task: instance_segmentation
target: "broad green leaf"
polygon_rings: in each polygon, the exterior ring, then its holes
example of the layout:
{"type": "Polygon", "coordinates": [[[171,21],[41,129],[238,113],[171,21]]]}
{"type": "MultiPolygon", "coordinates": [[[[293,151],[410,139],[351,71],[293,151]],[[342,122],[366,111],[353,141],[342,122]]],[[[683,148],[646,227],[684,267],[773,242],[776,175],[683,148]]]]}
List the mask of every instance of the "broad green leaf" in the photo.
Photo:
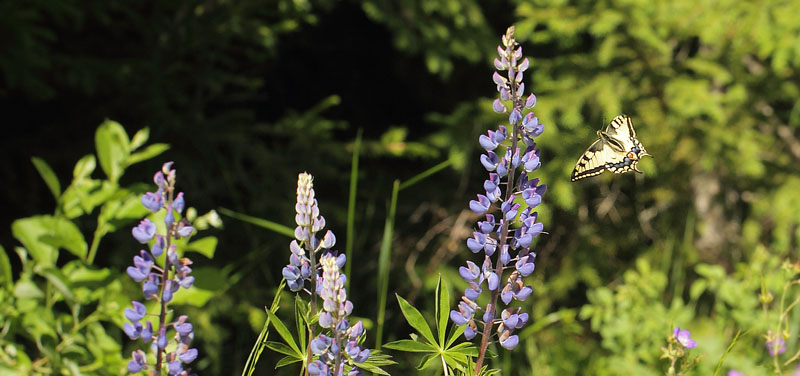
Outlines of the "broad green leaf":
{"type": "Polygon", "coordinates": [[[97,154],[101,167],[110,181],[117,182],[121,176],[126,166],[130,151],[130,142],[127,134],[124,128],[118,122],[107,120],[100,125],[95,134],[95,141],[97,154]]]}
{"type": "Polygon", "coordinates": [[[438,353],[439,349],[434,345],[416,341],[405,339],[402,340],[394,341],[383,345],[383,348],[387,348],[400,351],[409,352],[429,352],[438,353]]]}
{"type": "Polygon", "coordinates": [[[57,248],[41,240],[40,238],[51,232],[47,223],[52,222],[52,216],[36,216],[16,220],[12,224],[12,234],[27,250],[36,262],[42,265],[54,265],[58,257],[58,252],[57,248]]]}
{"type": "Polygon", "coordinates": [[[159,143],[150,145],[143,150],[138,152],[133,153],[128,157],[127,161],[126,166],[128,166],[147,160],[151,159],[161,154],[170,148],[169,144],[162,143],[159,143]]]}
{"type": "Polygon", "coordinates": [[[14,296],[18,298],[35,299],[40,299],[44,298],[44,294],[40,288],[33,282],[29,279],[20,279],[16,284],[14,288],[14,296]]]}
{"type": "Polygon", "coordinates": [[[74,297],[69,285],[68,281],[65,276],[61,272],[61,270],[55,267],[47,267],[36,270],[37,274],[38,274],[46,278],[53,286],[58,291],[62,294],[67,301],[74,301],[74,297]]]}
{"type": "Polygon", "coordinates": [[[218,241],[216,237],[212,236],[208,236],[191,242],[186,245],[185,250],[199,253],[210,259],[213,259],[218,241]]]}
{"type": "Polygon", "coordinates": [[[299,349],[293,337],[288,329],[272,311],[266,309],[266,312],[270,320],[270,324],[274,327],[280,336],[286,343],[298,356],[302,357],[303,352],[299,349]]]}
{"type": "Polygon", "coordinates": [[[149,138],[150,133],[149,131],[149,127],[145,127],[136,132],[132,138],[130,144],[130,150],[132,151],[137,149],[143,145],[149,138]]]}
{"type": "Polygon", "coordinates": [[[429,343],[434,344],[436,343],[432,332],[425,319],[421,313],[404,299],[400,295],[396,294],[396,297],[400,305],[403,314],[407,322],[421,334],[429,343]]]}
{"type": "Polygon", "coordinates": [[[12,224],[12,231],[14,235],[29,251],[36,261],[44,265],[53,265],[58,258],[58,248],[64,248],[84,261],[88,250],[88,246],[81,232],[73,222],[61,217],[43,215],[19,219],[12,224]]]}
{"type": "Polygon", "coordinates": [[[94,155],[89,154],[81,158],[76,164],[73,171],[73,179],[78,180],[89,177],[96,167],[96,159],[94,155]]]}
{"type": "Polygon", "coordinates": [[[57,200],[61,194],[61,189],[60,184],[56,175],[49,165],[42,159],[37,157],[32,157],[31,160],[33,164],[46,184],[56,200],[57,200]]]}
{"type": "Polygon", "coordinates": [[[0,244],[0,285],[5,288],[9,290],[13,287],[13,278],[10,261],[6,252],[4,248],[0,244]]]}

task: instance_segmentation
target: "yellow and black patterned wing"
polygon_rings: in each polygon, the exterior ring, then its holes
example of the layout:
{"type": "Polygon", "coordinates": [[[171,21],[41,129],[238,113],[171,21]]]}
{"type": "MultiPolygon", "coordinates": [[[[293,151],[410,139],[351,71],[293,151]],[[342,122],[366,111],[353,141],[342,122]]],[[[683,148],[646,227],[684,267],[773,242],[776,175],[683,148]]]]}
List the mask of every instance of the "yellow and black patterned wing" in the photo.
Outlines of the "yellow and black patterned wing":
{"type": "Polygon", "coordinates": [[[601,174],[604,170],[608,169],[614,172],[619,173],[623,172],[619,166],[625,159],[625,154],[615,150],[602,139],[598,139],[589,147],[579,159],[571,174],[571,180],[574,181],[601,174]]]}
{"type": "Polygon", "coordinates": [[[622,114],[612,119],[604,131],[609,135],[614,136],[619,139],[628,139],[632,140],[636,138],[636,134],[629,116],[622,114]]]}
{"type": "Polygon", "coordinates": [[[630,118],[626,115],[617,115],[608,125],[604,131],[598,131],[599,138],[590,146],[576,164],[571,176],[572,181],[601,174],[605,169],[615,173],[623,173],[631,171],[641,172],[638,168],[638,162],[641,157],[649,155],[638,140],[630,118]]]}

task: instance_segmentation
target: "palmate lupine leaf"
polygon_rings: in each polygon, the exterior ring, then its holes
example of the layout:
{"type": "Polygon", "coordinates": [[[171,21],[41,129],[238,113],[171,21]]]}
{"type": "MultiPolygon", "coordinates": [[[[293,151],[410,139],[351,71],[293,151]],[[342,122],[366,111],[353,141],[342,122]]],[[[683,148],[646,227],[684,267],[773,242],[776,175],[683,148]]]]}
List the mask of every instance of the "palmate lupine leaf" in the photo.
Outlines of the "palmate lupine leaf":
{"type": "Polygon", "coordinates": [[[417,340],[418,336],[412,334],[412,339],[404,339],[385,344],[384,347],[396,350],[408,352],[424,353],[416,369],[424,369],[438,362],[442,363],[443,370],[446,374],[450,374],[450,368],[464,372],[468,372],[469,359],[477,355],[477,348],[468,342],[463,342],[453,345],[458,338],[463,334],[465,326],[455,326],[448,337],[447,333],[448,313],[450,312],[449,297],[449,286],[440,276],[436,290],[436,324],[437,334],[435,335],[421,313],[401,296],[396,296],[402,312],[408,323],[423,337],[424,341],[417,340]]]}

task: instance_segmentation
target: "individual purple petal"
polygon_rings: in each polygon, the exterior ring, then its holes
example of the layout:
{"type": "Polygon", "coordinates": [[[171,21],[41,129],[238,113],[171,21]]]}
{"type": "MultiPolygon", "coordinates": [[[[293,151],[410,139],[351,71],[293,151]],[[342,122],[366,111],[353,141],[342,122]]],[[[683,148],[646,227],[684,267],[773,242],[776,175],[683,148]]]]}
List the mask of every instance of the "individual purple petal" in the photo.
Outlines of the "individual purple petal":
{"type": "Polygon", "coordinates": [[[156,341],[156,344],[158,348],[163,350],[167,346],[168,342],[166,335],[166,328],[162,327],[159,331],[158,337],[156,341]]]}
{"type": "Polygon", "coordinates": [[[142,331],[141,332],[141,337],[144,342],[149,343],[153,338],[153,329],[152,325],[150,321],[147,321],[143,327],[142,331]]]}
{"type": "Polygon", "coordinates": [[[169,280],[165,281],[165,287],[163,290],[162,297],[162,301],[167,303],[171,301],[173,297],[172,285],[173,281],[172,280],[169,280]]]}
{"type": "Polygon", "coordinates": [[[194,348],[191,348],[179,356],[180,361],[187,364],[190,363],[196,359],[198,354],[198,350],[194,348]]]}
{"type": "Polygon", "coordinates": [[[515,294],[515,298],[518,300],[523,301],[527,299],[531,294],[533,289],[529,286],[525,286],[520,289],[520,291],[515,294]]]}
{"type": "Polygon", "coordinates": [[[333,247],[336,243],[336,238],[333,232],[329,230],[328,230],[323,237],[321,246],[323,247],[321,248],[329,249],[333,247]]]}
{"type": "Polygon", "coordinates": [[[461,313],[457,311],[453,310],[451,310],[450,314],[450,318],[455,324],[459,326],[464,325],[467,323],[467,318],[461,315],[461,313]]]}
{"type": "Polygon", "coordinates": [[[494,112],[502,114],[508,111],[507,107],[504,105],[500,99],[495,99],[495,100],[492,105],[492,108],[494,112]]]}
{"type": "Polygon", "coordinates": [[[157,193],[147,192],[142,196],[141,201],[144,207],[154,213],[160,210],[163,205],[161,194],[161,190],[157,193]]]}
{"type": "Polygon", "coordinates": [[[359,352],[357,356],[353,357],[353,361],[356,363],[362,363],[368,360],[370,354],[370,350],[368,349],[364,349],[359,352]]]}
{"type": "Polygon", "coordinates": [[[134,281],[139,282],[140,282],[147,278],[147,274],[141,272],[138,268],[131,266],[130,265],[127,269],[127,273],[134,281]]]}
{"type": "Polygon", "coordinates": [[[488,288],[490,291],[494,291],[498,288],[499,282],[499,278],[497,274],[493,272],[491,272],[488,277],[487,280],[488,288]]]}
{"type": "Polygon", "coordinates": [[[185,205],[184,194],[183,192],[179,192],[176,196],[173,202],[173,209],[175,209],[179,214],[183,212],[185,205]]]}
{"type": "Polygon", "coordinates": [[[471,210],[477,214],[482,214],[486,212],[489,208],[491,204],[490,200],[485,195],[477,194],[478,200],[471,200],[469,204],[471,210]]]}
{"type": "Polygon", "coordinates": [[[525,108],[529,109],[530,108],[534,107],[536,103],[536,97],[532,92],[528,97],[525,104],[525,108]]]}
{"type": "Polygon", "coordinates": [[[464,331],[464,333],[465,339],[470,340],[476,336],[476,332],[471,326],[467,326],[464,331]]]}
{"type": "Polygon", "coordinates": [[[507,83],[507,79],[501,76],[498,72],[494,72],[492,78],[494,83],[499,86],[503,86],[507,83]]]}
{"type": "MultiPolygon", "coordinates": [[[[500,335],[499,341],[502,347],[506,348],[507,350],[511,350],[515,348],[518,344],[519,343],[519,339],[517,335],[504,336],[500,335]]],[[[504,334],[505,334],[509,332],[505,332],[504,334]]]]}
{"type": "Polygon", "coordinates": [[[522,118],[522,116],[518,109],[515,108],[510,114],[509,117],[509,122],[512,126],[513,125],[517,124],[522,118]]]}
{"type": "Polygon", "coordinates": [[[519,72],[523,72],[527,70],[529,68],[530,64],[529,60],[528,58],[524,58],[517,68],[517,69],[519,72]]]}
{"type": "Polygon", "coordinates": [[[168,371],[169,375],[176,375],[180,374],[183,370],[181,363],[179,360],[173,360],[175,361],[168,362],[168,371]]]}
{"type": "Polygon", "coordinates": [[[185,335],[187,335],[193,331],[193,325],[190,323],[183,323],[175,326],[176,331],[181,335],[187,336],[185,335]]]}
{"type": "Polygon", "coordinates": [[[180,237],[187,237],[191,235],[194,229],[188,221],[184,219],[183,219],[178,223],[177,234],[180,237]]]}
{"type": "Polygon", "coordinates": [[[128,337],[132,340],[139,338],[141,334],[143,327],[140,322],[136,322],[133,324],[126,322],[123,325],[123,330],[128,337]]]}
{"type": "Polygon", "coordinates": [[[139,225],[138,225],[132,229],[132,234],[134,238],[138,241],[143,244],[148,242],[155,236],[156,232],[156,225],[149,219],[145,218],[144,220],[140,221],[139,225]]]}
{"type": "Polygon", "coordinates": [[[146,313],[146,307],[141,303],[137,301],[132,301],[133,309],[127,308],[123,311],[127,319],[132,322],[137,322],[143,318],[146,313]]]}

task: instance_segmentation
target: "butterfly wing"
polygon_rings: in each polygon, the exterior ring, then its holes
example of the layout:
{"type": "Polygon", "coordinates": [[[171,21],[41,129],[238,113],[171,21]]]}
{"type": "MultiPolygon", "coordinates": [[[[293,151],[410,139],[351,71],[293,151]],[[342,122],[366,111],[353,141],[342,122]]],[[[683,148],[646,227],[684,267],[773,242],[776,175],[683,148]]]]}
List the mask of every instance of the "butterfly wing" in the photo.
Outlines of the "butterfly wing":
{"type": "Polygon", "coordinates": [[[588,177],[599,175],[610,166],[616,167],[616,165],[624,159],[624,155],[616,151],[602,139],[598,139],[589,147],[579,159],[576,164],[571,175],[571,180],[574,181],[588,177]]]}
{"type": "Polygon", "coordinates": [[[574,181],[584,178],[598,175],[606,170],[619,174],[631,171],[641,172],[638,168],[638,160],[645,155],[649,155],[638,140],[630,118],[626,115],[617,115],[608,125],[604,131],[598,132],[600,139],[594,142],[577,162],[570,179],[574,181]]]}
{"type": "Polygon", "coordinates": [[[622,114],[612,119],[606,128],[605,131],[608,135],[613,136],[619,139],[636,139],[636,134],[629,116],[622,114]]]}

